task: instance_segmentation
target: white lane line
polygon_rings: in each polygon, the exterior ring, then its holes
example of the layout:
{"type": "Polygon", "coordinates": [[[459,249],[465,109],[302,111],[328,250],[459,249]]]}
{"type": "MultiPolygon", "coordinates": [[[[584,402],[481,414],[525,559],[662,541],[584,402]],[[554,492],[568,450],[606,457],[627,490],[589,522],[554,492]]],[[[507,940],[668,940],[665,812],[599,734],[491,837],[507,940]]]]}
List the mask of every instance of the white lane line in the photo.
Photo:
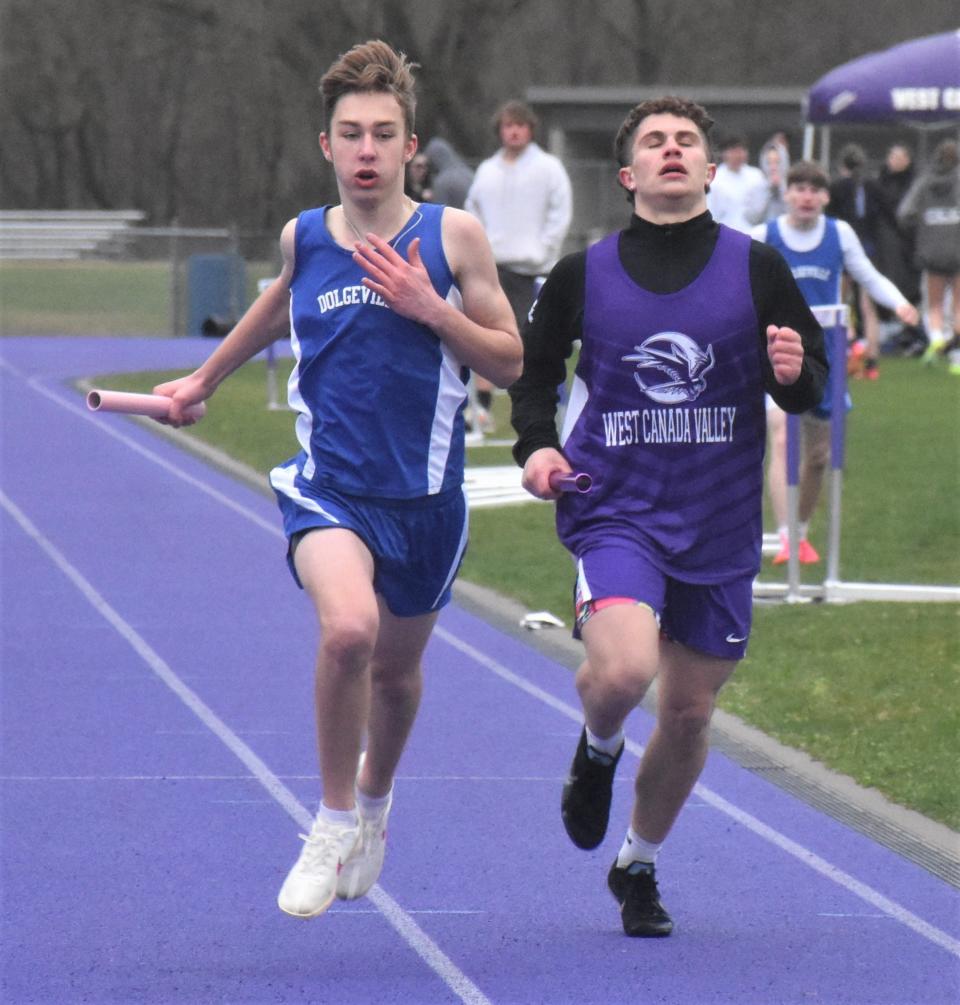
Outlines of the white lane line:
{"type": "MultiPolygon", "coordinates": [[[[251,772],[267,791],[305,831],[309,831],[314,819],[292,793],[257,755],[177,675],[160,656],[69,561],[6,494],[0,491],[0,503],[21,528],[72,583],[103,619],[108,622],[157,676],[251,772]]],[[[367,895],[381,913],[412,949],[463,1002],[469,1005],[492,1005],[489,1000],[385,890],[376,884],[367,895]]]]}
{"type": "Polygon", "coordinates": [[[245,799],[241,800],[235,799],[213,799],[208,801],[214,805],[242,805],[273,806],[271,799],[245,799]]]}
{"type": "Polygon", "coordinates": [[[73,414],[94,424],[96,428],[117,440],[127,447],[167,472],[207,495],[217,502],[232,510],[282,541],[286,539],[277,521],[268,521],[252,510],[179,467],[120,431],[111,421],[98,413],[64,399],[44,386],[36,377],[26,381],[31,388],[73,414]]]}
{"type": "MultiPolygon", "coordinates": [[[[95,424],[109,435],[170,473],[202,491],[229,508],[253,520],[258,526],[269,531],[282,540],[285,536],[277,524],[266,521],[229,497],[187,473],[119,430],[111,420],[74,402],[66,400],[50,389],[37,377],[27,377],[0,358],[0,364],[25,381],[28,386],[75,415],[95,424]]],[[[475,508],[513,503],[540,502],[519,486],[520,468],[472,468],[467,471],[465,481],[470,507],[475,508]],[[497,478],[489,478],[488,471],[497,474],[497,478]],[[502,474],[504,471],[517,473],[511,476],[502,474]]]]}
{"type": "MultiPolygon", "coordinates": [[[[697,784],[692,792],[706,803],[735,820],[746,828],[861,899],[955,956],[960,957],[960,941],[922,919],[901,905],[883,895],[733,804],[703,784],[697,784]]],[[[578,723],[583,721],[579,710],[521,677],[472,645],[438,625],[434,630],[434,634],[485,668],[578,723]]],[[[628,738],[625,742],[626,748],[639,757],[643,752],[643,747],[628,738]]]]}
{"type": "MultiPolygon", "coordinates": [[[[732,804],[701,784],[693,790],[705,802],[736,820],[751,831],[799,860],[819,873],[952,954],[960,959],[960,941],[925,921],[903,907],[732,804]]],[[[580,711],[512,671],[438,625],[434,630],[435,634],[505,680],[578,724],[583,723],[580,711]]],[[[111,429],[104,423],[97,423],[98,427],[126,442],[143,455],[155,460],[165,469],[210,494],[222,495],[200,481],[178,470],[175,466],[111,429]]],[[[80,409],[31,381],[32,386],[58,404],[88,418],[97,415],[80,409]]],[[[266,523],[256,514],[229,500],[231,510],[248,517],[260,527],[266,523]]],[[[638,757],[642,755],[643,747],[627,738],[627,748],[638,757]]],[[[272,525],[266,526],[273,533],[283,535],[272,525]]]]}
{"type": "Polygon", "coordinates": [[[818,917],[836,918],[840,919],[867,918],[889,920],[887,915],[883,914],[863,912],[857,913],[818,912],[818,917]]]}
{"type": "MultiPolygon", "coordinates": [[[[423,915],[461,915],[468,916],[485,915],[487,911],[477,910],[435,909],[411,909],[406,912],[412,915],[418,914],[423,915]]],[[[353,909],[332,907],[327,913],[331,915],[349,916],[377,914],[380,912],[361,908],[353,909]]]]}
{"type": "MultiPolygon", "coordinates": [[[[194,774],[186,775],[166,774],[157,775],[0,775],[0,781],[21,782],[142,781],[255,781],[255,775],[216,775],[194,774]]],[[[464,775],[460,774],[428,775],[411,775],[397,774],[394,781],[405,783],[428,782],[482,783],[543,783],[554,785],[563,783],[565,776],[501,775],[464,775]]],[[[306,775],[277,775],[280,779],[319,781],[319,774],[306,775]]],[[[632,784],[631,780],[618,778],[616,784],[632,784]]]]}
{"type": "MultiPolygon", "coordinates": [[[[0,782],[98,782],[128,781],[139,782],[143,781],[154,782],[181,781],[231,781],[248,782],[258,780],[251,774],[237,775],[175,774],[153,775],[111,775],[0,775],[0,782]]],[[[319,775],[279,775],[275,777],[285,780],[299,780],[319,781],[319,775]]]]}

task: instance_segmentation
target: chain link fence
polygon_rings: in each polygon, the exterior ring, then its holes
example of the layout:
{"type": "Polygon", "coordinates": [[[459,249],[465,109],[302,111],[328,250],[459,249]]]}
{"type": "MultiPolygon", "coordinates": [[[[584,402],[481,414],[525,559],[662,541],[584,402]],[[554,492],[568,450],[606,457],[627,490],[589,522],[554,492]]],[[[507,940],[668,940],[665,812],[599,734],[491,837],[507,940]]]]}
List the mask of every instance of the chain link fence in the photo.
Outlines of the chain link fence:
{"type": "MultiPolygon", "coordinates": [[[[0,218],[0,331],[4,334],[86,334],[171,336],[224,334],[256,297],[259,279],[276,276],[280,272],[279,223],[275,231],[244,231],[233,228],[152,227],[137,225],[134,211],[103,213],[88,211],[59,214],[22,212],[14,222],[0,218]],[[124,217],[126,226],[111,228],[108,241],[102,235],[105,217],[124,217]],[[51,216],[62,216],[58,226],[66,228],[69,215],[70,241],[51,225],[51,216]]],[[[609,232],[624,226],[630,211],[622,190],[616,182],[616,165],[607,160],[571,160],[566,164],[575,195],[573,220],[563,251],[579,250],[609,232]]]]}
{"type": "Polygon", "coordinates": [[[256,296],[258,279],[280,272],[279,227],[276,232],[244,232],[229,228],[204,229],[173,227],[129,227],[121,236],[113,235],[109,243],[85,249],[46,247],[43,257],[28,253],[0,255],[0,330],[4,334],[87,334],[155,336],[218,335],[238,319],[256,296]]]}
{"type": "Polygon", "coordinates": [[[167,324],[165,333],[172,336],[193,335],[222,335],[236,322],[256,296],[258,279],[268,275],[276,275],[280,268],[277,232],[243,232],[232,229],[167,228],[138,228],[127,250],[126,261],[152,263],[166,271],[167,291],[167,324]]]}

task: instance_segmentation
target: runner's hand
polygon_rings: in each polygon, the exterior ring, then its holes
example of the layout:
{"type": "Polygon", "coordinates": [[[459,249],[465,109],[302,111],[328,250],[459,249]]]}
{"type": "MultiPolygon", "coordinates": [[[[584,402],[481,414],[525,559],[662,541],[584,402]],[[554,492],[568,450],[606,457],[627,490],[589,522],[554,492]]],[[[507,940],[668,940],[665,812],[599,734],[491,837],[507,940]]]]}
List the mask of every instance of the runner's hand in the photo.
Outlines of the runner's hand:
{"type": "Polygon", "coordinates": [[[167,418],[155,420],[177,428],[194,424],[198,420],[184,413],[188,406],[202,402],[212,393],[194,373],[184,377],[155,386],[152,393],[171,398],[170,412],[167,418]]]}
{"type": "Polygon", "coordinates": [[[420,238],[416,238],[410,242],[407,259],[403,258],[388,242],[374,234],[367,234],[367,244],[359,243],[355,245],[354,259],[368,274],[362,281],[364,286],[381,296],[391,308],[404,317],[428,326],[436,319],[438,308],[443,303],[433,286],[428,272],[422,261],[419,251],[420,238]]]}
{"type": "Polygon", "coordinates": [[[791,328],[769,325],[767,329],[767,350],[776,381],[782,385],[793,384],[800,376],[804,353],[801,336],[791,328]]]}
{"type": "Polygon", "coordinates": [[[916,307],[910,303],[906,303],[896,307],[895,314],[902,323],[911,327],[916,327],[920,322],[920,316],[916,307]]]}
{"type": "Polygon", "coordinates": [[[549,480],[552,473],[559,471],[564,474],[572,473],[572,468],[559,450],[547,447],[536,450],[528,459],[523,469],[522,486],[526,491],[538,498],[546,500],[557,500],[561,494],[550,487],[549,480]]]}

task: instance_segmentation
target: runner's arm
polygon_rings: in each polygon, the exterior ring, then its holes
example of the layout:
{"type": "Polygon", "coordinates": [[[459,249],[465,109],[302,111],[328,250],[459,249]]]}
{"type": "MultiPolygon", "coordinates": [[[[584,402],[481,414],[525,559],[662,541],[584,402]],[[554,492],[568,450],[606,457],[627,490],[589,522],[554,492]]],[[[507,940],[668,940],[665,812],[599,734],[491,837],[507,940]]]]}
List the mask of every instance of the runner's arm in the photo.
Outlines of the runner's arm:
{"type": "Polygon", "coordinates": [[[866,254],[859,239],[851,226],[844,221],[837,221],[837,225],[845,269],[854,280],[862,286],[876,303],[894,312],[910,303],[893,282],[878,271],[866,254]]]}
{"type": "Polygon", "coordinates": [[[824,392],[828,366],[823,332],[805,301],[782,255],[770,246],[755,241],[751,246],[750,273],[754,301],[759,322],[760,354],[764,387],[781,409],[793,413],[803,412],[817,405],[824,392]],[[767,330],[770,325],[792,329],[800,334],[804,355],[799,377],[794,383],[785,385],[776,381],[767,351],[767,330]]]}
{"type": "Polygon", "coordinates": [[[532,318],[523,327],[524,362],[522,375],[509,389],[512,406],[511,423],[519,436],[512,453],[521,468],[533,452],[545,446],[559,450],[559,438],[556,426],[556,412],[559,399],[559,388],[567,378],[567,362],[573,351],[574,343],[581,338],[584,304],[586,252],[578,252],[562,258],[548,276],[533,307],[532,318]]]}
{"type": "Polygon", "coordinates": [[[283,263],[281,274],[257,298],[208,359],[189,376],[155,386],[154,393],[168,396],[173,399],[168,424],[178,426],[192,423],[183,413],[186,407],[209,398],[224,379],[289,330],[290,281],[293,273],[295,252],[294,247],[296,220],[288,221],[282,232],[280,241],[283,263]]]}

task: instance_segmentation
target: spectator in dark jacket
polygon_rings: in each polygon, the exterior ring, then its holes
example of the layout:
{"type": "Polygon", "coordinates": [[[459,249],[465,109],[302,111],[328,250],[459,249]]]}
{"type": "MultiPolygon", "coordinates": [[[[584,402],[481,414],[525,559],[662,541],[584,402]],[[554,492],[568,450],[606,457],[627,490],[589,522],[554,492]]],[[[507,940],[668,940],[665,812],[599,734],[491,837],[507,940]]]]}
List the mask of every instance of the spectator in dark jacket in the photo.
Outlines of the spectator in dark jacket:
{"type": "MultiPolygon", "coordinates": [[[[929,362],[945,351],[957,337],[960,302],[960,148],[955,140],[944,140],[935,149],[929,169],[910,188],[898,210],[898,217],[904,225],[916,227],[916,264],[923,272],[925,290],[927,331],[930,344],[924,359],[929,362]],[[945,317],[944,302],[948,288],[951,292],[951,317],[945,317]]],[[[951,356],[951,370],[956,365],[951,356]]]]}
{"type": "Polygon", "coordinates": [[[880,202],[876,230],[876,240],[879,271],[892,280],[911,302],[918,303],[920,295],[919,272],[914,263],[914,236],[912,230],[902,225],[897,218],[898,207],[915,179],[915,174],[912,156],[908,148],[900,144],[894,144],[889,148],[876,180],[876,193],[880,202]]]}
{"type": "MultiPolygon", "coordinates": [[[[866,176],[867,162],[865,151],[858,144],[849,144],[842,148],[839,158],[839,177],[830,184],[829,215],[850,223],[871,262],[877,266],[877,225],[881,212],[881,201],[876,180],[866,176]]],[[[878,362],[880,339],[879,320],[873,300],[857,284],[853,284],[852,291],[864,343],[859,346],[865,353],[863,376],[876,380],[879,375],[878,362]]]]}
{"type": "Polygon", "coordinates": [[[424,151],[430,168],[430,201],[462,209],[473,178],[473,171],[446,140],[435,136],[427,144],[424,151]]]}

